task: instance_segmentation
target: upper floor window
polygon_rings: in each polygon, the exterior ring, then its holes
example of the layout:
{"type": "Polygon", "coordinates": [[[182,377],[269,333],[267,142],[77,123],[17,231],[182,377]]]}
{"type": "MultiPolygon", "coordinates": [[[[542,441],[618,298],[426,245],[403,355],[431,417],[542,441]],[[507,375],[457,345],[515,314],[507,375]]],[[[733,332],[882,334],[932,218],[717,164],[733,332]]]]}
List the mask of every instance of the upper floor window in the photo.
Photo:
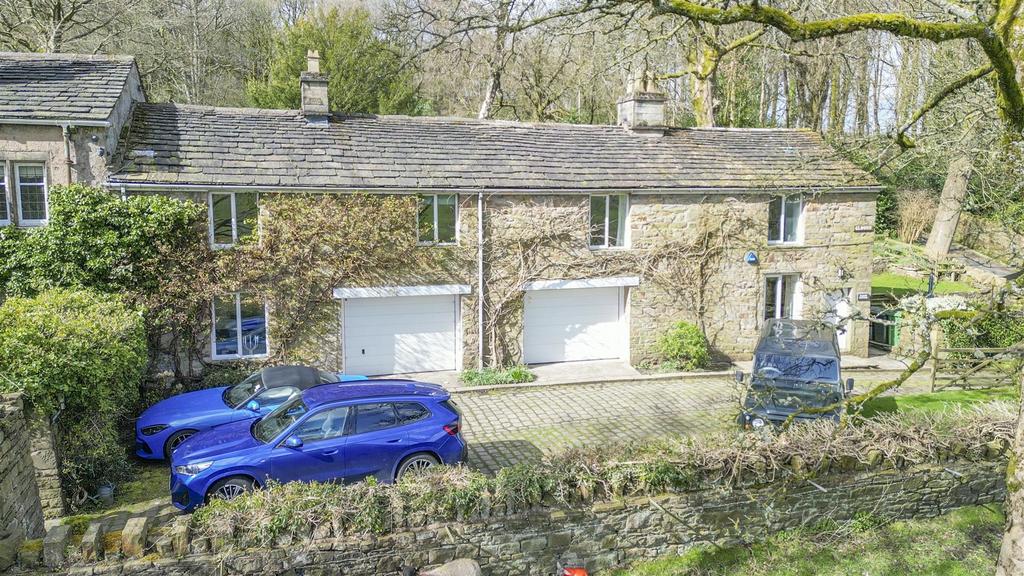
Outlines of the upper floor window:
{"type": "Polygon", "coordinates": [[[48,219],[48,203],[45,164],[26,164],[14,164],[15,187],[17,199],[19,224],[23,226],[36,226],[45,225],[48,219]]]}
{"type": "Polygon", "coordinates": [[[457,237],[457,215],[458,209],[457,194],[419,195],[418,200],[418,239],[420,243],[441,244],[455,244],[457,237]]]}
{"type": "Polygon", "coordinates": [[[607,195],[591,195],[590,200],[590,235],[589,244],[591,248],[600,248],[623,247],[627,245],[627,233],[628,197],[623,194],[611,194],[607,195]]]}
{"type": "Polygon", "coordinates": [[[2,161],[0,161],[0,225],[7,225],[11,223],[7,192],[8,190],[6,174],[6,167],[2,161]]]}
{"type": "Polygon", "coordinates": [[[252,234],[258,223],[258,197],[256,192],[211,192],[209,196],[209,215],[211,244],[216,248],[231,247],[242,239],[252,234]]]}
{"type": "Polygon", "coordinates": [[[796,243],[801,241],[802,231],[802,221],[803,206],[802,195],[797,194],[788,196],[777,196],[772,198],[769,204],[769,230],[768,239],[769,243],[796,243]]]}
{"type": "Polygon", "coordinates": [[[213,319],[212,342],[212,359],[233,359],[265,356],[268,352],[267,317],[265,302],[255,297],[237,293],[214,297],[212,309],[213,319]]]}

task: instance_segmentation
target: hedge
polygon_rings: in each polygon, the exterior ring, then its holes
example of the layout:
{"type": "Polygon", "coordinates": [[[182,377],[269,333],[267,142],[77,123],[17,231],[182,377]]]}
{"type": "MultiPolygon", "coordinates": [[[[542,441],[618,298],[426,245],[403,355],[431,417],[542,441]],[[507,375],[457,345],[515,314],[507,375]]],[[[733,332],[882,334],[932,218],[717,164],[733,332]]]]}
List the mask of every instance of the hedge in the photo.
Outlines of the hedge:
{"type": "Polygon", "coordinates": [[[714,487],[754,486],[811,477],[837,470],[851,470],[874,466],[906,467],[956,458],[987,459],[1002,456],[1011,444],[1015,427],[1016,405],[998,402],[975,408],[936,413],[916,412],[886,415],[842,428],[825,421],[795,426],[782,433],[728,433],[639,446],[573,450],[537,464],[523,464],[503,469],[492,478],[464,467],[439,467],[432,472],[391,485],[369,480],[347,486],[298,482],[271,486],[231,501],[215,501],[194,513],[190,521],[196,534],[243,548],[268,547],[310,538],[314,530],[340,536],[390,533],[414,526],[486,516],[494,512],[514,513],[545,505],[577,506],[618,497],[684,492],[714,487]]]}

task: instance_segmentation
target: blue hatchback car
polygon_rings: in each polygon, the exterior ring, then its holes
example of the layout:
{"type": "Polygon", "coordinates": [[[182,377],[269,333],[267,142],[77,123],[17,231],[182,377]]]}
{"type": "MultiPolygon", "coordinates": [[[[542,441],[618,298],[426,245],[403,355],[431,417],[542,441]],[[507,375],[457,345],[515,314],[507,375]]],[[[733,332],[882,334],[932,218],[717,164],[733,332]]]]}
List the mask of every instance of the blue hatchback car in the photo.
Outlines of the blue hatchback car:
{"type": "Polygon", "coordinates": [[[136,455],[144,459],[169,459],[171,453],[186,439],[196,433],[224,423],[252,419],[271,412],[293,395],[311,387],[327,383],[366,380],[366,376],[353,376],[324,371],[310,367],[293,365],[264,368],[231,387],[218,387],[181,394],[161,401],[142,413],[136,423],[136,455]]]}
{"type": "Polygon", "coordinates": [[[170,486],[172,501],[178,508],[189,511],[213,498],[231,499],[273,480],[281,483],[293,481],[350,482],[373,476],[386,483],[439,464],[453,465],[466,460],[467,446],[461,435],[461,416],[445,389],[437,385],[404,380],[379,380],[372,383],[329,384],[310,388],[291,398],[271,413],[257,420],[231,422],[197,434],[183,442],[172,454],[170,486]]]}

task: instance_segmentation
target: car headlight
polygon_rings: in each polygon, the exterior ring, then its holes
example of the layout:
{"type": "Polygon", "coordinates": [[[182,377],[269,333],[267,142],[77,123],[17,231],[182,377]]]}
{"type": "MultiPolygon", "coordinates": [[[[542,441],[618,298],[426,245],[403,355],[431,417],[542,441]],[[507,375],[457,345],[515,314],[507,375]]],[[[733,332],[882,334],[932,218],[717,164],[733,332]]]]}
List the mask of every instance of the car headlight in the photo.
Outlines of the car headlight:
{"type": "Polygon", "coordinates": [[[761,428],[765,426],[765,420],[761,418],[753,418],[750,423],[753,428],[761,428]]]}
{"type": "Polygon", "coordinates": [[[170,426],[161,424],[162,425],[149,426],[141,429],[141,433],[146,436],[150,436],[158,433],[168,428],[170,426]]]}
{"type": "Polygon", "coordinates": [[[211,461],[198,463],[181,465],[175,467],[175,471],[179,474],[189,476],[195,475],[209,468],[214,463],[211,461]]]}

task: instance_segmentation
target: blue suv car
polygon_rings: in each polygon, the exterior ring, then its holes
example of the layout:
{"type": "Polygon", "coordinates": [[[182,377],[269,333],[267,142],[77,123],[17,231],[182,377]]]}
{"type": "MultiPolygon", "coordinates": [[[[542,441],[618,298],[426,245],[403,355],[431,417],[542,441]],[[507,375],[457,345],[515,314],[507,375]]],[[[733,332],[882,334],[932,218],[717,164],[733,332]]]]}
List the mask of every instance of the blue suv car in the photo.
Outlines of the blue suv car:
{"type": "Polygon", "coordinates": [[[445,389],[437,385],[404,380],[379,380],[374,382],[327,384],[309,388],[294,396],[269,414],[259,419],[227,423],[196,434],[183,442],[172,454],[170,486],[172,501],[179,508],[189,512],[212,498],[232,499],[272,480],[281,483],[293,481],[350,482],[373,476],[386,483],[439,464],[453,465],[466,460],[467,446],[461,435],[461,416],[445,389]]]}

